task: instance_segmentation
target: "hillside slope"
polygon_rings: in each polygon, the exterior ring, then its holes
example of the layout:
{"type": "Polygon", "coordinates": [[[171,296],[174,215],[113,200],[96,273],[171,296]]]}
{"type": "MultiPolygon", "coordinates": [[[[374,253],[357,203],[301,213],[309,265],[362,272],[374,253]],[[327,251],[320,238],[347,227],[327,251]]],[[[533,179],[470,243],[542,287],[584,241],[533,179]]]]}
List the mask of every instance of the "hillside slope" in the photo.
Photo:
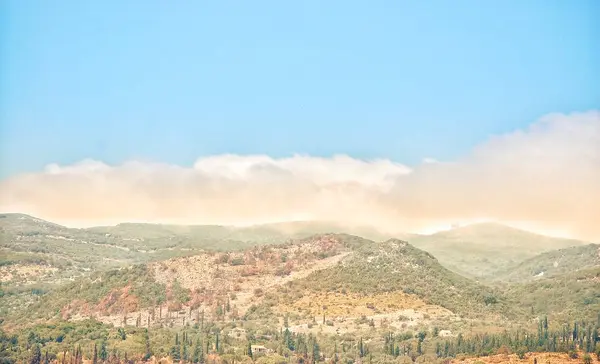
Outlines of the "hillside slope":
{"type": "Polygon", "coordinates": [[[543,252],[575,246],[583,245],[587,243],[577,240],[549,237],[494,223],[480,223],[440,232],[430,235],[424,235],[416,236],[409,241],[412,245],[429,252],[438,258],[441,264],[456,272],[472,277],[480,279],[491,276],[493,273],[518,264],[543,252]]]}
{"type": "Polygon", "coordinates": [[[259,246],[242,251],[205,253],[93,274],[80,279],[38,299],[30,307],[18,306],[9,308],[7,315],[14,324],[37,320],[41,322],[55,318],[77,320],[92,318],[115,325],[167,326],[183,326],[203,320],[257,320],[276,329],[280,325],[287,314],[296,331],[306,330],[319,319],[320,329],[352,331],[358,328],[369,329],[369,322],[394,327],[399,330],[412,325],[433,325],[435,320],[448,323],[462,318],[500,320],[513,314],[508,301],[492,289],[474,282],[442,267],[433,256],[402,241],[393,239],[380,243],[345,234],[325,234],[277,245],[259,246]],[[327,315],[327,324],[320,318],[327,315]]]}
{"type": "Polygon", "coordinates": [[[184,257],[91,274],[40,298],[30,307],[17,306],[6,309],[7,315],[16,317],[18,322],[35,318],[42,320],[58,318],[79,320],[94,317],[101,321],[118,325],[130,319],[135,323],[138,317],[147,325],[163,324],[184,325],[186,321],[197,320],[201,313],[207,318],[236,318],[245,313],[249,306],[260,300],[269,289],[294,279],[302,278],[314,271],[333,265],[347,254],[348,250],[336,240],[327,236],[321,236],[287,244],[272,246],[261,246],[241,251],[222,253],[208,252],[189,257],[184,257]]]}
{"type": "Polygon", "coordinates": [[[354,254],[334,267],[313,273],[305,279],[293,282],[290,288],[302,291],[313,291],[345,293],[357,293],[365,295],[387,294],[398,292],[415,295],[427,303],[443,307],[458,315],[472,317],[494,315],[498,315],[505,311],[506,306],[501,296],[490,288],[476,283],[445,268],[430,254],[414,247],[406,242],[393,239],[381,243],[369,242],[356,247],[354,254]]]}
{"type": "Polygon", "coordinates": [[[555,320],[564,321],[571,319],[586,320],[596,320],[600,311],[600,267],[594,267],[541,279],[521,284],[515,284],[507,285],[505,290],[507,297],[519,302],[524,307],[529,307],[534,315],[546,315],[555,320]]]}
{"type": "Polygon", "coordinates": [[[486,278],[490,281],[507,282],[524,282],[533,280],[537,280],[596,267],[600,267],[600,244],[589,244],[545,252],[533,257],[517,265],[495,273],[486,278]]]}
{"type": "MultiPolygon", "coordinates": [[[[318,232],[323,233],[342,229],[342,227],[327,223],[295,222],[282,224],[260,225],[243,228],[213,225],[176,225],[125,223],[112,226],[81,229],[69,228],[24,214],[0,213],[0,269],[3,284],[8,287],[22,287],[32,285],[43,285],[46,289],[52,286],[61,284],[94,271],[104,270],[183,256],[190,256],[208,250],[221,251],[244,250],[256,245],[279,244],[290,239],[306,238],[318,232]]],[[[362,231],[369,231],[365,228],[355,228],[362,231]]]]}

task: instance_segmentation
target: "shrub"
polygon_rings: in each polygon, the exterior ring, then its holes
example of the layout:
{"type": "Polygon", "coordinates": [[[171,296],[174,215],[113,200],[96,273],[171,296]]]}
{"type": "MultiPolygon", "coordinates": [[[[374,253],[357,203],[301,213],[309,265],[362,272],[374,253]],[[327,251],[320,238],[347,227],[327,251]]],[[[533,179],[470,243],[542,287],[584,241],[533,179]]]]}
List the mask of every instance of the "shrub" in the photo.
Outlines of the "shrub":
{"type": "Polygon", "coordinates": [[[235,266],[237,266],[244,265],[244,261],[243,258],[239,257],[240,258],[235,258],[231,260],[230,265],[235,266]]]}
{"type": "Polygon", "coordinates": [[[520,359],[524,359],[527,352],[527,348],[525,347],[519,347],[516,352],[516,353],[519,358],[520,359]]]}

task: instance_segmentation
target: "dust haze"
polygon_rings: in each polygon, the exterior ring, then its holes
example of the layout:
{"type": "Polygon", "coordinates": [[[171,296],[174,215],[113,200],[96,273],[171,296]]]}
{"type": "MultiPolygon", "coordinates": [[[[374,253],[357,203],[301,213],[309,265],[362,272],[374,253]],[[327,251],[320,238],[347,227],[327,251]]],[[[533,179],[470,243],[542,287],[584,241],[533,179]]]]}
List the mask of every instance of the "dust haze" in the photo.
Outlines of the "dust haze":
{"type": "Polygon", "coordinates": [[[408,166],[386,159],[365,161],[342,155],[326,158],[298,155],[287,158],[274,158],[264,155],[219,155],[201,158],[191,167],[131,161],[117,166],[110,166],[100,161],[88,160],[69,166],[49,165],[42,172],[13,176],[1,182],[0,210],[8,212],[22,212],[72,226],[97,225],[131,221],[195,224],[247,224],[295,220],[325,220],[348,224],[370,225],[386,232],[419,232],[456,223],[487,219],[510,223],[536,231],[591,240],[600,240],[600,111],[581,113],[548,115],[530,125],[528,129],[491,137],[458,160],[441,162],[427,157],[419,166],[408,166]]]}

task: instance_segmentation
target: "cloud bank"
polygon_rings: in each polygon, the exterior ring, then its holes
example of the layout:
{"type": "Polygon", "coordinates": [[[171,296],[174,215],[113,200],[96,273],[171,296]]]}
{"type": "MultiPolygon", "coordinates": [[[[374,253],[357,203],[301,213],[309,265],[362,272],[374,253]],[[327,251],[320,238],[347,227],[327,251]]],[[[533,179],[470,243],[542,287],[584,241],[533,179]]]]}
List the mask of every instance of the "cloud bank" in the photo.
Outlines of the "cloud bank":
{"type": "Polygon", "coordinates": [[[132,221],[208,224],[246,224],[295,220],[324,220],[350,224],[370,225],[386,232],[405,232],[485,218],[518,224],[540,231],[558,232],[585,239],[600,240],[600,112],[546,115],[527,129],[493,137],[477,146],[467,155],[455,161],[441,162],[430,158],[413,168],[385,159],[366,161],[343,155],[326,158],[298,155],[288,158],[273,158],[263,155],[220,155],[197,159],[193,167],[134,162],[113,167],[92,159],[69,166],[49,165],[43,172],[15,176],[0,182],[0,210],[28,213],[54,221],[75,224],[96,224],[132,221]]]}

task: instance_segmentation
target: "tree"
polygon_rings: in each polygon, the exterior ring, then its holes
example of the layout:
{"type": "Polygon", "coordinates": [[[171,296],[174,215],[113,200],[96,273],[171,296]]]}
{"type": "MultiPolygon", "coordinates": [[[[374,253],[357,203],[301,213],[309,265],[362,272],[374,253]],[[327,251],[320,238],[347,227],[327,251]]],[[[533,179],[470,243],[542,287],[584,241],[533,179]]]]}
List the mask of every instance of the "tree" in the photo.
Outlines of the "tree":
{"type": "Polygon", "coordinates": [[[32,364],[41,364],[41,351],[40,346],[39,344],[35,344],[33,347],[32,351],[32,355],[30,360],[29,363],[32,364]]]}
{"type": "Polygon", "coordinates": [[[169,352],[169,354],[171,357],[173,361],[177,361],[181,360],[181,353],[180,349],[179,338],[178,334],[176,334],[175,339],[175,343],[171,348],[169,352]]]}
{"type": "Polygon", "coordinates": [[[204,362],[203,344],[200,340],[199,336],[196,341],[193,353],[192,361],[195,363],[200,363],[204,362]]]}
{"type": "Polygon", "coordinates": [[[122,340],[126,340],[126,334],[125,330],[121,327],[118,328],[118,333],[121,339],[122,340]]]}
{"type": "Polygon", "coordinates": [[[338,363],[338,356],[337,345],[337,341],[335,341],[334,344],[334,351],[333,362],[336,364],[338,363]]]}
{"type": "Polygon", "coordinates": [[[170,350],[169,354],[173,361],[178,361],[181,359],[180,348],[178,345],[173,345],[170,350]]]}
{"type": "Polygon", "coordinates": [[[294,341],[293,343],[292,335],[288,328],[285,329],[283,336],[284,345],[290,350],[295,350],[294,341]]]}
{"type": "Polygon", "coordinates": [[[319,361],[320,359],[320,348],[316,341],[313,343],[312,354],[313,362],[315,363],[319,361]]]}
{"type": "Polygon", "coordinates": [[[187,362],[189,358],[188,355],[187,343],[186,340],[183,340],[181,352],[182,360],[183,358],[184,362],[187,362]]]}
{"type": "Polygon", "coordinates": [[[149,330],[145,329],[144,334],[145,347],[145,351],[144,360],[146,361],[151,358],[152,354],[152,352],[149,338],[148,331],[149,330]]]}
{"type": "Polygon", "coordinates": [[[99,357],[103,362],[107,360],[108,358],[108,354],[106,345],[106,341],[103,340],[101,343],[99,357]]]}
{"type": "Polygon", "coordinates": [[[361,336],[359,343],[359,355],[361,358],[364,357],[365,353],[364,351],[363,340],[361,336]]]}
{"type": "Polygon", "coordinates": [[[251,358],[253,358],[251,343],[252,342],[248,341],[247,348],[247,355],[251,358]]]}
{"type": "Polygon", "coordinates": [[[92,362],[93,364],[97,364],[98,362],[98,357],[97,346],[95,342],[94,344],[93,355],[92,362]]]}
{"type": "Polygon", "coordinates": [[[422,348],[422,344],[427,334],[428,333],[424,331],[420,331],[417,335],[418,339],[417,347],[417,351],[418,355],[422,355],[423,353],[422,348]]]}

